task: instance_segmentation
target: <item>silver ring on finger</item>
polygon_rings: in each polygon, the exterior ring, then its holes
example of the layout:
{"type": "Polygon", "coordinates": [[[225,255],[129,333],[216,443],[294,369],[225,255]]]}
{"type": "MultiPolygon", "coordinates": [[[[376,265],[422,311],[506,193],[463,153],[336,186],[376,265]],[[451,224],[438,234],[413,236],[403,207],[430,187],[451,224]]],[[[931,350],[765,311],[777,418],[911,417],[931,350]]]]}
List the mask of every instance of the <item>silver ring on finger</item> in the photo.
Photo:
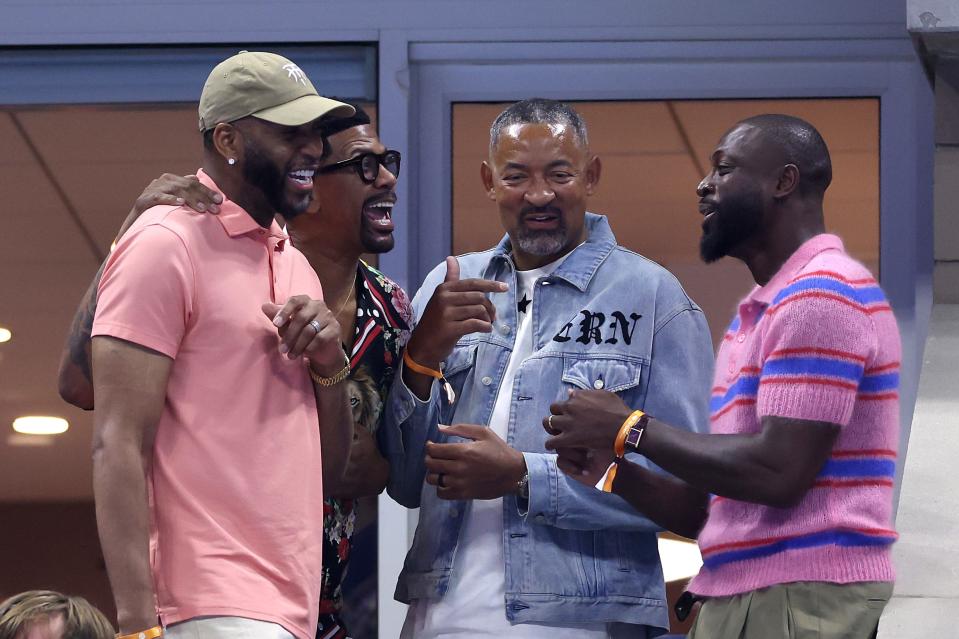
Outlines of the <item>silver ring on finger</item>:
{"type": "Polygon", "coordinates": [[[550,431],[554,430],[553,429],[552,422],[552,418],[555,416],[551,413],[549,415],[547,419],[547,425],[550,431]]]}
{"type": "Polygon", "coordinates": [[[318,334],[321,330],[321,325],[316,319],[309,321],[308,325],[314,329],[315,333],[317,333],[318,334]]]}

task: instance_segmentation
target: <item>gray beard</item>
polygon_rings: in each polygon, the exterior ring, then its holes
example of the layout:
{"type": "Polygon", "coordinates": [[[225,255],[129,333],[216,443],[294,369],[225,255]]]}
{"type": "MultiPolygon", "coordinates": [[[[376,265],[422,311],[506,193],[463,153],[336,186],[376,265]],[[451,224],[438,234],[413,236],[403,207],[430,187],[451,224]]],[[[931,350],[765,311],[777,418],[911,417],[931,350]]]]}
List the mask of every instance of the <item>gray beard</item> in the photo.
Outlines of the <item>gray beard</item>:
{"type": "Polygon", "coordinates": [[[567,232],[565,228],[561,228],[551,231],[541,231],[530,233],[520,232],[516,238],[516,243],[519,249],[528,254],[543,257],[553,255],[561,251],[567,242],[567,232]]]}

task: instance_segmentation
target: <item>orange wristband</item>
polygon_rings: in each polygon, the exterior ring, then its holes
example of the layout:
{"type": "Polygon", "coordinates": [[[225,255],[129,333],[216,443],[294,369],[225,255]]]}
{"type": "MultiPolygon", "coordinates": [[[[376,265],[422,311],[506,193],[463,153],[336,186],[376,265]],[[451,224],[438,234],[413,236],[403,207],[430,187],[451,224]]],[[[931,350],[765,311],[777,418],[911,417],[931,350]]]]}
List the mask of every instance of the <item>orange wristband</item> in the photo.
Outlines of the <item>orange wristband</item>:
{"type": "Polygon", "coordinates": [[[615,439],[614,446],[614,454],[618,457],[623,457],[625,454],[625,441],[628,434],[632,428],[645,414],[642,410],[637,410],[632,412],[622,425],[615,439]]]}
{"type": "Polygon", "coordinates": [[[417,373],[433,377],[437,379],[443,379],[444,377],[442,372],[422,365],[414,361],[405,349],[404,351],[403,358],[404,363],[412,370],[417,373]]]}
{"type": "Polygon", "coordinates": [[[613,486],[618,468],[618,457],[609,467],[606,474],[602,489],[604,492],[611,493],[613,490],[613,486]]]}
{"type": "Polygon", "coordinates": [[[456,395],[452,387],[441,371],[427,367],[415,362],[409,354],[407,350],[404,350],[403,357],[403,363],[413,371],[420,374],[432,377],[440,381],[445,392],[450,406],[455,402],[456,395]]]}
{"type": "Polygon", "coordinates": [[[125,635],[116,635],[115,639],[155,639],[163,636],[163,628],[158,625],[146,630],[125,635]]]}

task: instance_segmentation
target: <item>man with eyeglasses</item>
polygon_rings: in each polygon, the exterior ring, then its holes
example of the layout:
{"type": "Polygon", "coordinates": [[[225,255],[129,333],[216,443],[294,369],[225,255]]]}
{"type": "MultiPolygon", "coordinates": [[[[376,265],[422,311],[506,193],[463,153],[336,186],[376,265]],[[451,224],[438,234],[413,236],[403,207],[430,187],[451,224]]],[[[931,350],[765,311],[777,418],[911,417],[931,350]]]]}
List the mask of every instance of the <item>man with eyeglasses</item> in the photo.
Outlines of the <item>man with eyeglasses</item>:
{"type": "MultiPolygon", "coordinates": [[[[307,213],[286,221],[292,244],[305,255],[321,281],[325,297],[342,330],[341,339],[350,357],[351,371],[347,380],[354,421],[354,435],[349,462],[343,479],[337,486],[325,486],[323,569],[318,639],[347,638],[346,625],[341,617],[342,599],[341,585],[350,556],[356,516],[355,499],[378,495],[386,485],[390,468],[377,447],[374,434],[380,424],[383,404],[409,332],[410,309],[407,295],[398,285],[361,259],[361,255],[387,253],[394,246],[392,212],[396,200],[395,187],[401,161],[400,152],[384,148],[367,113],[355,103],[356,115],[322,121],[323,155],[313,183],[313,202],[307,213]]],[[[96,281],[79,309],[62,359],[60,378],[61,396],[85,410],[94,407],[87,347],[95,304],[96,281]]],[[[221,198],[194,177],[166,174],[151,183],[137,200],[121,231],[121,236],[140,213],[153,206],[184,204],[200,212],[220,213],[221,198]]],[[[353,631],[358,637],[371,634],[374,621],[369,615],[357,617],[353,631]]],[[[362,594],[375,598],[375,572],[361,586],[362,594]]]]}

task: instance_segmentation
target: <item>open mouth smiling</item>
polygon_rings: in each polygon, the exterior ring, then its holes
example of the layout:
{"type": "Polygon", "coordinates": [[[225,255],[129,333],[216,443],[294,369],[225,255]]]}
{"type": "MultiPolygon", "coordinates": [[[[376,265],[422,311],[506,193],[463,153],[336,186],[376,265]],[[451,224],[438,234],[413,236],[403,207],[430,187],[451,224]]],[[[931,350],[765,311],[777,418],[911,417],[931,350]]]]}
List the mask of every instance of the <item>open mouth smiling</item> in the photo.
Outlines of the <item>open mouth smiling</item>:
{"type": "Polygon", "coordinates": [[[300,169],[287,173],[287,178],[298,190],[307,191],[311,190],[313,186],[313,178],[315,174],[315,168],[310,168],[308,169],[300,169]]]}
{"type": "Polygon", "coordinates": [[[396,202],[394,198],[387,198],[370,202],[364,205],[363,212],[367,219],[375,229],[390,233],[394,227],[392,220],[392,212],[396,202]]]}

